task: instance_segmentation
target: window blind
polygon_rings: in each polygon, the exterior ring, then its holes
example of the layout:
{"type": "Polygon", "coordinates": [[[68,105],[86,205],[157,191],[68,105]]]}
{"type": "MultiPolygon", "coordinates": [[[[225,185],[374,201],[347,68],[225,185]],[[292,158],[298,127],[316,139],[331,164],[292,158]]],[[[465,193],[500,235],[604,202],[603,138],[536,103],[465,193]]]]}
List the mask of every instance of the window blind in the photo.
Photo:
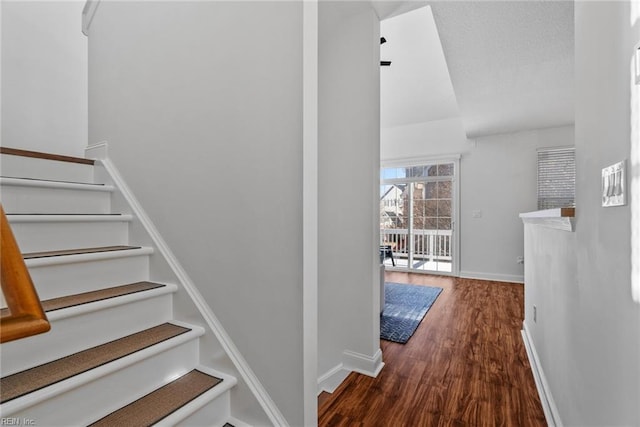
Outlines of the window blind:
{"type": "Polygon", "coordinates": [[[556,148],[554,149],[542,149],[538,151],[538,171],[537,184],[538,210],[565,207],[575,207],[575,148],[556,148]]]}

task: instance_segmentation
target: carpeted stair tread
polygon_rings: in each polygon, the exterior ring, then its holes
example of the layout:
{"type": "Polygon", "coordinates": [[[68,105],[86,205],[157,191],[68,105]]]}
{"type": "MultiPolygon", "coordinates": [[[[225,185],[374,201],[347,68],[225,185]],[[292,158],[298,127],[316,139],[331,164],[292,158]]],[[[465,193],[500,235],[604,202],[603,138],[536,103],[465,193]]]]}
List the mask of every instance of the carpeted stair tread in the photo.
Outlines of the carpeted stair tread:
{"type": "Polygon", "coordinates": [[[158,422],[191,401],[219,384],[222,380],[197,370],[193,370],[183,376],[143,397],[91,424],[92,427],[121,426],[135,427],[150,426],[158,422]]]}
{"type": "Polygon", "coordinates": [[[93,216],[116,217],[123,217],[124,215],[120,213],[39,213],[6,213],[7,216],[17,216],[15,217],[24,216],[49,216],[53,217],[70,216],[76,216],[80,217],[85,216],[93,216]]]}
{"type": "Polygon", "coordinates": [[[40,252],[27,253],[23,254],[23,259],[30,259],[51,257],[60,256],[74,255],[107,252],[120,251],[136,249],[140,249],[140,246],[108,246],[104,247],[84,248],[63,250],[40,252]]]}
{"type": "Polygon", "coordinates": [[[71,156],[48,153],[13,148],[5,147],[0,147],[0,154],[13,155],[25,157],[39,158],[42,159],[58,161],[74,163],[90,165],[94,165],[95,161],[91,159],[82,158],[71,156]]]}
{"type": "Polygon", "coordinates": [[[78,184],[86,186],[93,186],[96,188],[105,188],[105,184],[99,183],[90,183],[78,181],[55,180],[49,179],[38,178],[34,178],[18,176],[12,176],[0,175],[0,178],[4,178],[13,180],[36,181],[44,183],[69,184],[78,184]]]}
{"type": "Polygon", "coordinates": [[[158,283],[143,281],[130,284],[114,287],[73,295],[47,300],[42,302],[43,309],[48,312],[71,307],[84,304],[141,292],[166,286],[158,283]]]}
{"type": "MultiPolygon", "coordinates": [[[[45,312],[50,312],[58,310],[117,297],[146,291],[166,286],[166,285],[151,282],[143,281],[130,284],[77,294],[46,300],[41,302],[43,308],[45,312]]],[[[2,316],[9,314],[9,310],[7,308],[0,310],[2,316]]]]}
{"type": "Polygon", "coordinates": [[[0,379],[0,404],[59,382],[129,355],[154,345],[190,331],[190,329],[168,323],[164,323],[155,327],[91,348],[65,357],[0,379]]]}

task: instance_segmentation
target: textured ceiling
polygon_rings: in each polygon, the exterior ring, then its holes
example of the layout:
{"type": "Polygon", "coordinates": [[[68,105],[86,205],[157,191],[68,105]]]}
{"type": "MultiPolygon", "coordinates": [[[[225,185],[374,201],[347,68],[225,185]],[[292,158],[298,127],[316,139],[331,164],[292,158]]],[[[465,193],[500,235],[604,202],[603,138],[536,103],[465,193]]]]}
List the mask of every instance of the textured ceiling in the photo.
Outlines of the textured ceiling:
{"type": "Polygon", "coordinates": [[[519,1],[483,2],[433,2],[432,8],[467,135],[471,138],[484,135],[573,123],[573,53],[574,49],[573,26],[573,1],[519,1]]]}
{"type": "MultiPolygon", "coordinates": [[[[422,45],[430,67],[441,68],[440,59],[443,51],[461,120],[470,139],[485,135],[564,125],[573,123],[573,48],[573,1],[556,1],[532,0],[528,1],[429,1],[442,48],[436,49],[428,43],[422,45]]],[[[410,87],[417,83],[400,75],[400,53],[396,57],[391,37],[387,37],[389,46],[386,51],[381,48],[383,59],[393,60],[393,65],[382,72],[383,94],[385,82],[384,73],[397,71],[394,90],[404,94],[395,101],[402,102],[408,89],[401,89],[403,84],[410,87]]],[[[393,15],[422,3],[411,2],[378,2],[376,9],[381,16],[385,13],[393,15]]],[[[428,73],[422,73],[427,88],[422,87],[412,95],[424,98],[425,89],[431,95],[442,93],[441,80],[432,78],[428,73]]],[[[429,110],[441,103],[443,109],[442,116],[450,115],[450,103],[440,102],[437,96],[428,96],[429,110]]],[[[425,26],[434,25],[428,20],[422,20],[425,26]]],[[[387,20],[400,19],[406,14],[387,20]]],[[[421,9],[406,15],[420,13],[421,9]]],[[[425,30],[421,33],[429,34],[430,30],[425,30]]],[[[432,117],[439,115],[431,112],[432,117]]]]}

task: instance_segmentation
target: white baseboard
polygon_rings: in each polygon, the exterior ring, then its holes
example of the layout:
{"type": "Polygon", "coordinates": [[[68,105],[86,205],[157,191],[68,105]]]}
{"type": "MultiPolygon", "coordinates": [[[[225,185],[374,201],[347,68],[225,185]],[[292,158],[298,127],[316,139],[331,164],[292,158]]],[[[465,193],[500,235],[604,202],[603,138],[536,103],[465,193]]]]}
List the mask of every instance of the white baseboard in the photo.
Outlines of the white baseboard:
{"type": "Polygon", "coordinates": [[[461,271],[459,275],[460,278],[487,280],[505,282],[524,283],[524,275],[515,275],[503,274],[489,273],[479,272],[461,271]]]}
{"type": "Polygon", "coordinates": [[[373,356],[369,356],[347,350],[343,351],[343,365],[346,369],[366,375],[375,378],[383,368],[384,364],[382,360],[382,352],[379,348],[373,356]]]}
{"type": "Polygon", "coordinates": [[[318,380],[318,395],[322,392],[333,393],[338,387],[346,378],[351,372],[350,370],[344,368],[343,364],[341,363],[321,376],[318,380]]]}
{"type": "Polygon", "coordinates": [[[373,356],[369,356],[347,350],[343,352],[342,362],[321,376],[318,380],[318,394],[324,391],[332,394],[347,377],[351,372],[355,372],[375,378],[380,372],[384,366],[382,359],[382,352],[379,348],[373,356]]]}
{"type": "Polygon", "coordinates": [[[563,426],[558,409],[556,405],[538,357],[536,349],[526,324],[523,321],[523,328],[521,332],[529,361],[531,366],[535,382],[548,426],[553,427],[561,427],[563,426]]]}

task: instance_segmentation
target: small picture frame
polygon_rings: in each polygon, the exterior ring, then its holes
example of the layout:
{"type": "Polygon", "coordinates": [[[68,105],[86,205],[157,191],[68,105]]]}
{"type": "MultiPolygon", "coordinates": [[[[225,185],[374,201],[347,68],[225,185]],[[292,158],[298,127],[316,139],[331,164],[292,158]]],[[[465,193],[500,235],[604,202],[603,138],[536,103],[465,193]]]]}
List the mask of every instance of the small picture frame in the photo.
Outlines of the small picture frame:
{"type": "Polygon", "coordinates": [[[626,205],[626,164],[625,160],[602,169],[602,207],[608,207],[621,206],[626,205]]]}

